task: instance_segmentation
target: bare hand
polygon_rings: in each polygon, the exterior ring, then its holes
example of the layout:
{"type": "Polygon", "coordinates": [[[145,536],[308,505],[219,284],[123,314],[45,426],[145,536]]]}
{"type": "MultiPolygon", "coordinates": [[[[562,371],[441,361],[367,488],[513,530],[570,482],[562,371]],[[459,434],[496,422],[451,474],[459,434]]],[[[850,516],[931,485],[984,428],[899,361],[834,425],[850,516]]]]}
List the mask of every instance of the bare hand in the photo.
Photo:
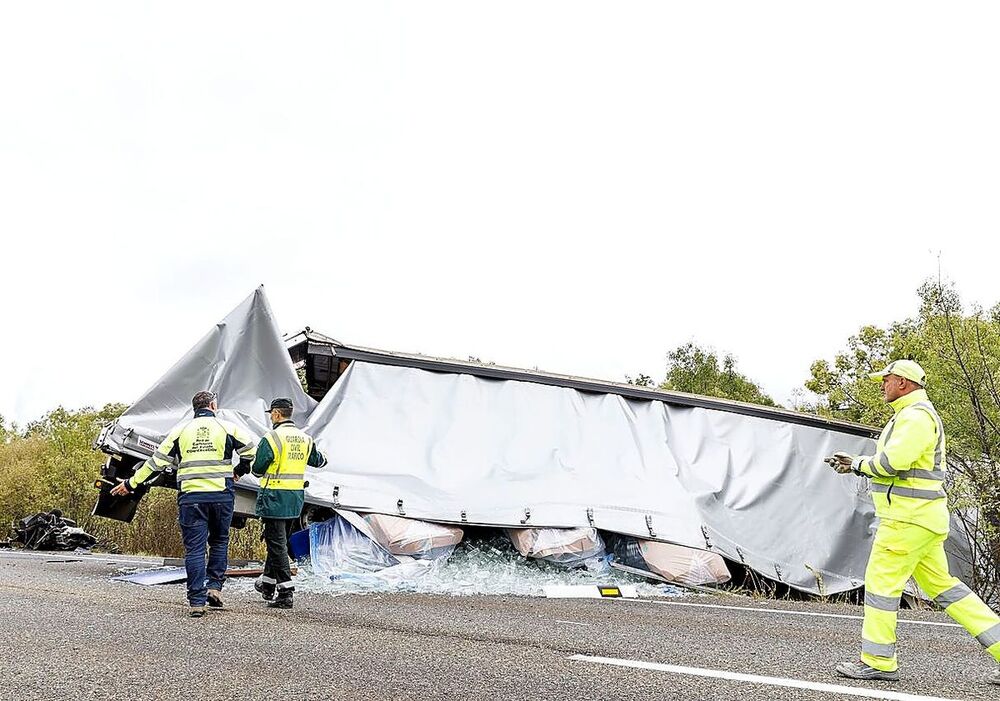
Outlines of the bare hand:
{"type": "Polygon", "coordinates": [[[836,452],[832,457],[831,465],[836,472],[843,474],[852,472],[852,465],[855,457],[843,452],[836,452]]]}
{"type": "Polygon", "coordinates": [[[124,480],[119,480],[119,483],[115,487],[111,489],[110,494],[114,496],[124,496],[128,494],[130,490],[124,480]]]}

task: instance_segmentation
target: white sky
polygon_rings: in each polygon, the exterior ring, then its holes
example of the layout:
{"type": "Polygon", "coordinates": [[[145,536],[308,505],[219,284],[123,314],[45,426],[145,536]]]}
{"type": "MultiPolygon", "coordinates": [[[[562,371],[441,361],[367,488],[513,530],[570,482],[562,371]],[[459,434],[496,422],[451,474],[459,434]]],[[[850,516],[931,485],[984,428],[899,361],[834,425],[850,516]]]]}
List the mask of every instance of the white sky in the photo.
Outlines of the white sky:
{"type": "Polygon", "coordinates": [[[753,2],[675,3],[508,2],[256,4],[144,3],[5,3],[0,10],[0,221],[4,334],[0,349],[0,414],[23,423],[55,407],[133,400],[261,281],[285,332],[307,325],[349,342],[620,380],[627,372],[663,376],[666,351],[690,339],[736,355],[741,369],[782,402],[806,379],[811,360],[832,355],[864,323],[883,324],[916,312],[915,288],[942,263],[968,300],[991,305],[1000,299],[997,281],[1000,174],[999,7],[996,3],[753,2]]]}

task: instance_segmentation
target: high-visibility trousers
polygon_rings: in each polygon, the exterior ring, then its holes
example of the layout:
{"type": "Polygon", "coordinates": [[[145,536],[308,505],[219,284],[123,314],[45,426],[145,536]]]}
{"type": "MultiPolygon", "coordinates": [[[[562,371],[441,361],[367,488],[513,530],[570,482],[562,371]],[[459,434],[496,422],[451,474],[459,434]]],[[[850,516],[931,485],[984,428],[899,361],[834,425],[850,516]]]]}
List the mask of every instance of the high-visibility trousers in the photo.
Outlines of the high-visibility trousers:
{"type": "Polygon", "coordinates": [[[862,661],[874,668],[885,671],[897,670],[896,641],[897,612],[904,588],[911,575],[922,590],[979,641],[994,658],[1000,661],[1000,618],[974,593],[958,579],[950,575],[944,548],[945,536],[910,523],[883,519],[877,530],[866,571],[862,653],[862,661]]]}

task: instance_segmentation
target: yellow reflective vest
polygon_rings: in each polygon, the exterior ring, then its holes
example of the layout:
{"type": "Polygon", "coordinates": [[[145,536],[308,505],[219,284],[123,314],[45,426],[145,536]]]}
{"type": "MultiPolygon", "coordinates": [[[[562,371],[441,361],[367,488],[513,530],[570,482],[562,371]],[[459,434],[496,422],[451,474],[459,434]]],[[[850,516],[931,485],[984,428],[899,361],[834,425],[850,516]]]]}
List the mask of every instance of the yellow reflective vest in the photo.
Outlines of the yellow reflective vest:
{"type": "Polygon", "coordinates": [[[949,517],[946,494],[943,486],[946,470],[946,444],[943,425],[925,390],[920,388],[891,402],[894,414],[883,430],[877,442],[875,456],[861,456],[855,460],[855,468],[871,478],[871,492],[877,515],[881,518],[916,524],[938,534],[947,534],[949,530],[949,517]]]}
{"type": "Polygon", "coordinates": [[[269,444],[274,458],[261,478],[261,489],[286,490],[303,490],[307,463],[312,447],[312,439],[289,421],[278,425],[266,434],[264,438],[269,444]]]}
{"type": "Polygon", "coordinates": [[[173,429],[156,451],[135,473],[129,481],[129,487],[134,488],[154,475],[171,467],[175,469],[178,487],[182,495],[227,491],[226,479],[235,477],[231,454],[236,451],[241,461],[254,459],[256,444],[248,433],[234,424],[219,419],[211,412],[199,411],[191,421],[173,429]]]}

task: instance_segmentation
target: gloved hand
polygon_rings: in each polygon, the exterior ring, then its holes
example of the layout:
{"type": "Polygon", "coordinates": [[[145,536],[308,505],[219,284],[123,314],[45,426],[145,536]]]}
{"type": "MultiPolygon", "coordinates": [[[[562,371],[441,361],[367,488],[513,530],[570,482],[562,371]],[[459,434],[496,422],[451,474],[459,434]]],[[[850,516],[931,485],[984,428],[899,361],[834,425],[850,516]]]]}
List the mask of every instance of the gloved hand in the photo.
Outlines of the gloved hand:
{"type": "Polygon", "coordinates": [[[852,468],[854,458],[855,457],[843,452],[837,452],[824,460],[837,472],[843,474],[849,473],[853,471],[852,468]]]}

